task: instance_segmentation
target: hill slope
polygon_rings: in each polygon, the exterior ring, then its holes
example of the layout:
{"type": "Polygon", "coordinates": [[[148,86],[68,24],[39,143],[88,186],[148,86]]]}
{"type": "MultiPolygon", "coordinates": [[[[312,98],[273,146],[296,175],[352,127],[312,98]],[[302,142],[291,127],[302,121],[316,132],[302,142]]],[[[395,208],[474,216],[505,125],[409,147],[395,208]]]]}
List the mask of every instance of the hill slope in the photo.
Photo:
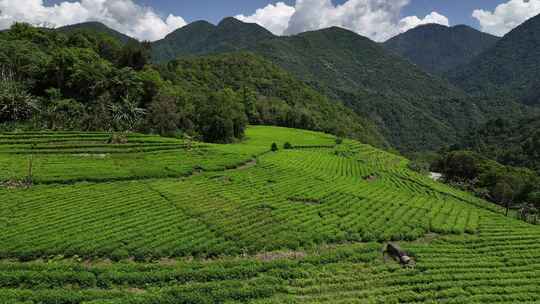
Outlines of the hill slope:
{"type": "Polygon", "coordinates": [[[123,43],[134,42],[138,41],[136,39],[128,36],[110,28],[102,23],[98,22],[84,22],[86,23],[81,23],[57,28],[56,31],[62,32],[68,34],[72,32],[83,30],[83,31],[87,30],[92,31],[104,33],[114,38],[123,43]]]}
{"type": "Polygon", "coordinates": [[[380,132],[393,146],[405,151],[435,149],[445,144],[457,142],[464,130],[484,122],[484,116],[491,116],[515,111],[515,105],[494,105],[488,100],[467,101],[465,94],[444,80],[429,75],[400,57],[389,53],[376,43],[355,33],[339,28],[332,28],[305,33],[289,37],[275,37],[256,25],[243,23],[237,20],[226,19],[223,23],[228,24],[228,30],[217,30],[224,25],[213,28],[209,25],[197,23],[179,30],[155,45],[154,58],[162,58],[161,45],[165,44],[170,46],[169,58],[175,55],[197,55],[232,51],[240,49],[250,51],[263,56],[307,83],[312,87],[332,100],[340,101],[360,115],[367,118],[377,125],[380,132]],[[230,41],[228,34],[223,33],[237,33],[235,48],[223,47],[225,41],[230,41]],[[181,42],[192,36],[205,37],[193,45],[181,42]],[[260,33],[253,37],[250,32],[260,33]]]}
{"type": "Polygon", "coordinates": [[[152,46],[153,50],[153,59],[157,62],[164,62],[175,59],[181,55],[200,55],[212,53],[238,51],[254,45],[260,41],[274,37],[274,35],[264,28],[256,24],[244,23],[234,18],[225,18],[216,26],[204,21],[197,21],[175,31],[161,40],[154,42],[152,46]]]}
{"type": "Polygon", "coordinates": [[[208,95],[213,92],[229,88],[241,95],[249,119],[252,124],[276,125],[323,131],[349,136],[377,146],[386,146],[385,141],[371,121],[358,115],[338,102],[330,100],[290,74],[267,60],[250,53],[228,53],[230,54],[212,55],[176,60],[160,67],[161,74],[168,80],[192,96],[203,95],[208,95]]]}
{"type": "Polygon", "coordinates": [[[540,301],[539,227],[504,216],[500,208],[408,170],[406,159],[350,140],[336,146],[334,136],[314,132],[272,127],[248,128],[246,141],[230,145],[215,145],[131,134],[127,144],[117,145],[106,144],[109,133],[41,132],[0,133],[0,166],[13,170],[13,178],[24,177],[28,156],[33,154],[36,184],[26,189],[15,183],[2,184],[9,170],[0,170],[0,291],[0,300],[6,303],[80,304],[87,303],[121,304],[218,303],[336,303],[336,299],[344,303],[496,303],[532,303],[540,301]],[[415,263],[415,267],[405,267],[381,254],[389,240],[399,244],[415,263]],[[286,140],[298,148],[268,152],[274,141],[281,147],[286,140]],[[75,176],[83,183],[73,183],[75,176]]]}
{"type": "Polygon", "coordinates": [[[501,119],[493,120],[468,134],[462,147],[471,149],[483,155],[496,160],[502,164],[521,167],[527,167],[540,172],[540,117],[537,116],[517,121],[510,121],[501,119]]]}
{"type": "Polygon", "coordinates": [[[449,79],[454,83],[469,92],[493,96],[502,94],[518,98],[525,104],[540,105],[540,63],[538,59],[540,55],[540,15],[527,21],[513,30],[502,38],[494,47],[476,57],[469,65],[460,67],[449,73],[449,79]]]}
{"type": "Polygon", "coordinates": [[[483,122],[489,117],[520,112],[519,106],[511,102],[503,103],[494,100],[480,99],[471,100],[461,91],[444,80],[427,74],[418,67],[399,57],[387,52],[379,45],[368,39],[346,30],[337,27],[288,37],[278,38],[263,41],[252,50],[263,55],[305,81],[328,96],[341,101],[361,115],[368,117],[377,124],[383,135],[396,147],[404,151],[424,150],[435,149],[443,145],[455,142],[466,130],[483,122]]]}
{"type": "Polygon", "coordinates": [[[436,24],[429,24],[427,25],[422,25],[394,37],[384,43],[383,46],[387,49],[409,60],[432,74],[442,74],[458,66],[466,64],[479,54],[492,47],[500,38],[479,31],[470,27],[463,25],[448,27],[436,24]]]}

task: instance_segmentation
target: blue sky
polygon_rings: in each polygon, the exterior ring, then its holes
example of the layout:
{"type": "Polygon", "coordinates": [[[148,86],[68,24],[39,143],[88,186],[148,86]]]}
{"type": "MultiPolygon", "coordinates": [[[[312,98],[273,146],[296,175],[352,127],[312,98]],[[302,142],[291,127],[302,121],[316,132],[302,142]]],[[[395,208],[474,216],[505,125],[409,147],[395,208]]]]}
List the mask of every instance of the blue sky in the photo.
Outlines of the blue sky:
{"type": "Polygon", "coordinates": [[[402,14],[404,16],[413,15],[424,16],[433,11],[436,11],[448,17],[451,25],[464,24],[479,28],[479,21],[472,17],[472,12],[476,9],[481,9],[493,11],[496,6],[505,2],[504,0],[413,0],[410,4],[403,9],[402,14]]]}
{"type": "MultiPolygon", "coordinates": [[[[137,0],[136,2],[143,5],[152,7],[159,13],[163,15],[174,14],[182,17],[188,22],[199,20],[206,20],[216,24],[223,18],[229,16],[235,16],[239,14],[250,15],[257,9],[265,6],[270,3],[275,3],[281,1],[255,0],[178,0],[174,1],[168,0],[137,0]]],[[[424,16],[434,11],[436,11],[448,17],[452,25],[461,24],[465,24],[479,28],[479,22],[471,16],[474,9],[482,9],[493,10],[497,5],[506,2],[503,0],[412,0],[410,4],[403,9],[402,16],[416,15],[420,16],[424,16]]],[[[56,4],[64,0],[45,0],[45,4],[56,4]]],[[[294,5],[295,0],[280,0],[290,5],[294,5]]],[[[336,4],[341,4],[347,0],[332,0],[336,4]]]]}
{"type": "Polygon", "coordinates": [[[41,26],[55,27],[90,21],[99,21],[116,30],[141,40],[157,40],[195,20],[206,20],[215,24],[225,17],[232,16],[246,22],[257,23],[277,35],[293,35],[301,32],[333,26],[342,27],[377,41],[383,41],[422,24],[435,23],[448,26],[460,24],[465,24],[494,35],[502,36],[531,17],[540,14],[540,0],[2,0],[0,4],[0,30],[8,28],[15,22],[25,22],[41,26]]]}
{"type": "MultiPolygon", "coordinates": [[[[138,2],[142,4],[152,6],[161,13],[180,15],[190,22],[198,20],[205,20],[215,23],[219,22],[223,17],[231,16],[235,16],[239,14],[249,15],[255,12],[256,9],[263,7],[270,3],[275,3],[281,1],[253,0],[181,0],[177,1],[163,0],[143,0],[138,2]]],[[[479,22],[471,16],[474,9],[483,9],[492,11],[497,5],[506,2],[503,0],[412,0],[410,4],[404,7],[402,12],[402,16],[416,15],[420,16],[424,16],[434,11],[436,11],[448,17],[452,25],[466,24],[479,29],[479,22]]],[[[294,5],[295,0],[281,0],[290,5],[294,5]]],[[[333,3],[337,4],[341,4],[347,0],[334,0],[333,3]]]]}

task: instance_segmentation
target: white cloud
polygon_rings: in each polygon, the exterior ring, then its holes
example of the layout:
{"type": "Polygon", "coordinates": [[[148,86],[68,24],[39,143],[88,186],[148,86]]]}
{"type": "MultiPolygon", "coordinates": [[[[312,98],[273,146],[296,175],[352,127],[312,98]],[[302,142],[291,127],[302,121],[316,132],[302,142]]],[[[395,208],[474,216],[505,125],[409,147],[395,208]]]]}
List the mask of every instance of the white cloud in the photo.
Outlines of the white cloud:
{"type": "Polygon", "coordinates": [[[527,20],[539,14],[540,14],[540,0],[510,0],[508,2],[498,5],[493,12],[480,9],[474,10],[472,16],[478,20],[483,31],[500,36],[504,35],[527,20]]]}
{"type": "Polygon", "coordinates": [[[99,21],[116,30],[141,40],[159,40],[169,33],[187,24],[182,17],[170,15],[166,18],[159,16],[152,8],[140,6],[131,0],[91,0],[65,1],[55,5],[47,6],[40,0],[0,0],[0,29],[7,29],[15,22],[26,22],[41,26],[56,27],[89,21],[99,21]]]}
{"type": "Polygon", "coordinates": [[[350,0],[340,5],[334,5],[331,0],[297,0],[296,5],[296,11],[291,19],[286,33],[291,34],[333,26],[338,26],[349,29],[377,41],[382,41],[398,33],[397,26],[401,9],[408,4],[408,0],[350,0]]]}
{"type": "Polygon", "coordinates": [[[449,19],[435,11],[421,19],[415,16],[411,16],[400,19],[402,8],[409,4],[410,0],[349,0],[339,5],[334,5],[331,0],[297,0],[294,7],[281,2],[258,10],[251,16],[240,15],[235,17],[243,21],[258,23],[275,33],[287,35],[334,26],[342,27],[356,32],[377,41],[383,41],[391,37],[421,24],[434,23],[449,25],[449,19]]]}
{"type": "Polygon", "coordinates": [[[295,8],[286,4],[282,2],[279,2],[274,5],[270,4],[263,8],[257,10],[252,16],[238,15],[234,17],[244,22],[252,23],[256,23],[264,27],[273,33],[277,35],[282,35],[287,28],[291,17],[295,12],[295,8]]]}
{"type": "Polygon", "coordinates": [[[404,32],[414,28],[420,25],[429,24],[438,24],[446,26],[449,26],[449,20],[447,17],[440,14],[436,12],[432,12],[426,16],[422,19],[421,19],[416,16],[409,16],[402,19],[399,23],[399,28],[401,32],[404,32]]]}

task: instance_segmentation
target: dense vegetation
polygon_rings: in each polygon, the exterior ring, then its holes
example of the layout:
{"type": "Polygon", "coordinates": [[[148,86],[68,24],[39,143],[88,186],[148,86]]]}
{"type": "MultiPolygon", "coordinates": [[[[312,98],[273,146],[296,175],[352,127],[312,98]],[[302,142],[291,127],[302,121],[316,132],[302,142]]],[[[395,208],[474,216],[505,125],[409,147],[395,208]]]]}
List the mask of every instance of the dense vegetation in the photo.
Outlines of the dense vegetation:
{"type": "Polygon", "coordinates": [[[168,62],[182,56],[191,55],[202,55],[206,54],[239,51],[254,45],[261,41],[275,37],[271,32],[256,24],[246,24],[234,18],[225,18],[216,26],[205,21],[197,21],[175,31],[167,36],[163,39],[153,43],[153,59],[157,62],[168,62]]]}
{"type": "Polygon", "coordinates": [[[361,118],[338,102],[333,102],[286,72],[269,62],[249,53],[233,53],[222,55],[216,55],[174,60],[161,67],[160,71],[164,79],[176,85],[193,96],[204,96],[209,95],[213,92],[229,88],[236,93],[229,97],[238,99],[243,105],[250,124],[274,125],[324,131],[342,136],[346,135],[379,146],[383,145],[382,136],[378,134],[371,122],[361,118]]]}
{"type": "Polygon", "coordinates": [[[84,22],[86,23],[81,23],[57,28],[54,30],[69,34],[72,33],[76,33],[81,31],[95,33],[95,32],[107,34],[107,35],[112,37],[123,43],[136,42],[136,39],[130,37],[126,35],[112,29],[99,22],[84,22]]]}
{"type": "Polygon", "coordinates": [[[485,121],[490,117],[521,115],[520,107],[508,100],[478,98],[471,99],[459,90],[451,86],[445,81],[429,75],[405,60],[385,52],[383,48],[368,39],[351,32],[337,28],[332,28],[280,39],[269,40],[260,44],[257,52],[261,53],[328,95],[342,101],[357,112],[373,120],[390,143],[402,151],[428,150],[457,142],[465,131],[485,121]]]}
{"type": "Polygon", "coordinates": [[[383,43],[383,47],[409,60],[423,69],[428,72],[441,75],[459,66],[466,65],[475,57],[493,46],[500,38],[479,31],[470,27],[464,25],[460,25],[451,27],[435,24],[428,24],[419,26],[404,33],[396,36],[383,43]]]}
{"type": "Polygon", "coordinates": [[[258,26],[228,18],[216,26],[200,21],[176,32],[157,44],[139,43],[93,23],[50,31],[19,24],[0,34],[0,288],[0,303],[50,304],[371,303],[535,303],[540,301],[540,227],[531,224],[540,221],[540,179],[535,171],[506,165],[519,165],[537,169],[539,142],[537,119],[518,121],[529,109],[502,97],[470,96],[356,34],[337,28],[278,38],[258,26]],[[381,133],[395,146],[409,152],[448,146],[429,168],[365,144],[386,145],[381,133]],[[387,242],[399,244],[413,260],[405,268],[384,252],[387,242]],[[440,171],[451,187],[427,178],[425,170],[440,171]],[[151,64],[150,54],[177,58],[165,63],[151,64]],[[269,124],[324,131],[329,133],[247,124],[269,124]],[[472,130],[465,144],[455,145],[468,129],[472,130]],[[498,116],[508,120],[496,120],[479,129],[478,125],[498,116]],[[511,142],[514,150],[499,147],[501,142],[511,142]]]}
{"type": "MultiPolygon", "coordinates": [[[[453,151],[445,154],[432,165],[432,170],[442,173],[446,181],[465,190],[468,190],[484,198],[509,208],[518,208],[524,212],[532,212],[535,216],[540,206],[540,178],[537,173],[528,169],[502,165],[486,157],[471,151],[453,151]]],[[[534,221],[538,220],[534,217],[534,221]]]]}
{"type": "Polygon", "coordinates": [[[457,146],[458,149],[468,148],[475,151],[500,163],[511,166],[524,167],[540,172],[540,117],[533,117],[516,121],[501,119],[492,120],[480,128],[472,130],[464,140],[462,144],[457,146]]]}
{"type": "Polygon", "coordinates": [[[528,20],[503,37],[496,45],[478,56],[467,65],[459,67],[449,73],[449,79],[454,83],[469,92],[476,94],[492,96],[502,95],[517,98],[524,103],[534,105],[540,104],[539,87],[540,72],[538,59],[540,55],[540,15],[528,20]]]}
{"type": "Polygon", "coordinates": [[[369,119],[391,145],[403,151],[431,150],[448,144],[457,143],[465,131],[486,122],[488,117],[497,117],[501,115],[520,116],[521,109],[513,101],[488,98],[471,99],[444,80],[431,76],[407,61],[386,51],[377,43],[344,29],[332,28],[286,37],[275,37],[256,24],[248,24],[228,18],[217,26],[202,22],[197,22],[176,31],[161,41],[154,43],[153,60],[162,61],[184,56],[247,50],[262,56],[291,73],[331,100],[340,101],[361,116],[369,119]]]}
{"type": "Polygon", "coordinates": [[[9,303],[71,304],[152,303],[335,303],[337,298],[344,303],[457,302],[516,303],[539,301],[538,227],[504,216],[502,208],[424,177],[407,169],[408,160],[357,142],[320,133],[273,127],[247,128],[245,142],[230,144],[208,144],[131,133],[127,144],[107,145],[107,132],[9,132],[0,134],[0,180],[8,182],[0,186],[0,224],[0,300],[9,303]],[[417,266],[406,268],[381,255],[384,241],[398,241],[415,260],[417,266]],[[28,159],[33,159],[32,186],[13,182],[27,177],[28,159]],[[268,152],[273,144],[278,148],[275,152],[268,152]]]}
{"type": "Polygon", "coordinates": [[[5,128],[21,128],[61,130],[121,131],[134,130],[170,135],[182,133],[211,142],[229,142],[242,138],[246,124],[269,124],[325,131],[361,139],[366,142],[381,146],[385,144],[373,125],[339,104],[332,102],[279,68],[250,54],[240,54],[178,60],[162,66],[151,65],[149,59],[152,45],[125,39],[121,42],[109,35],[111,31],[99,31],[99,24],[90,23],[52,31],[34,28],[20,23],[0,35],[0,75],[2,79],[0,86],[0,124],[5,128]]]}

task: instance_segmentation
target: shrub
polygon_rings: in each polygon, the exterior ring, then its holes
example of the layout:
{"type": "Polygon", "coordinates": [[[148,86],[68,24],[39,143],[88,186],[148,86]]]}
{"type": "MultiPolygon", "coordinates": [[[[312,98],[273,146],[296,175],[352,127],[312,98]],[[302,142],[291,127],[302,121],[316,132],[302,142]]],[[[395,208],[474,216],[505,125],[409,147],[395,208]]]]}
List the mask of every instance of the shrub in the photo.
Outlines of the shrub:
{"type": "Polygon", "coordinates": [[[149,107],[147,118],[147,124],[153,128],[162,136],[173,136],[176,134],[181,117],[178,112],[176,101],[174,96],[161,93],[155,96],[149,107]]]}
{"type": "Polygon", "coordinates": [[[113,133],[108,140],[108,144],[126,144],[128,143],[128,139],[126,135],[124,134],[117,133],[113,133]]]}
{"type": "Polygon", "coordinates": [[[337,137],[335,141],[337,145],[339,145],[343,143],[343,139],[341,137],[337,137]]]}
{"type": "Polygon", "coordinates": [[[413,171],[423,174],[427,174],[430,170],[430,164],[421,160],[416,160],[408,163],[408,168],[413,171]]]}
{"type": "Polygon", "coordinates": [[[24,90],[21,85],[13,81],[0,79],[0,122],[23,121],[29,119],[36,110],[36,102],[32,96],[24,90]]]}
{"type": "Polygon", "coordinates": [[[271,147],[271,151],[274,152],[278,151],[278,147],[276,143],[272,143],[271,147]]]}
{"type": "Polygon", "coordinates": [[[118,248],[120,249],[115,249],[111,254],[111,258],[112,260],[117,262],[129,258],[129,253],[127,250],[118,248]]]}
{"type": "Polygon", "coordinates": [[[291,143],[287,142],[284,144],[284,149],[292,149],[293,147],[291,143]]]}

